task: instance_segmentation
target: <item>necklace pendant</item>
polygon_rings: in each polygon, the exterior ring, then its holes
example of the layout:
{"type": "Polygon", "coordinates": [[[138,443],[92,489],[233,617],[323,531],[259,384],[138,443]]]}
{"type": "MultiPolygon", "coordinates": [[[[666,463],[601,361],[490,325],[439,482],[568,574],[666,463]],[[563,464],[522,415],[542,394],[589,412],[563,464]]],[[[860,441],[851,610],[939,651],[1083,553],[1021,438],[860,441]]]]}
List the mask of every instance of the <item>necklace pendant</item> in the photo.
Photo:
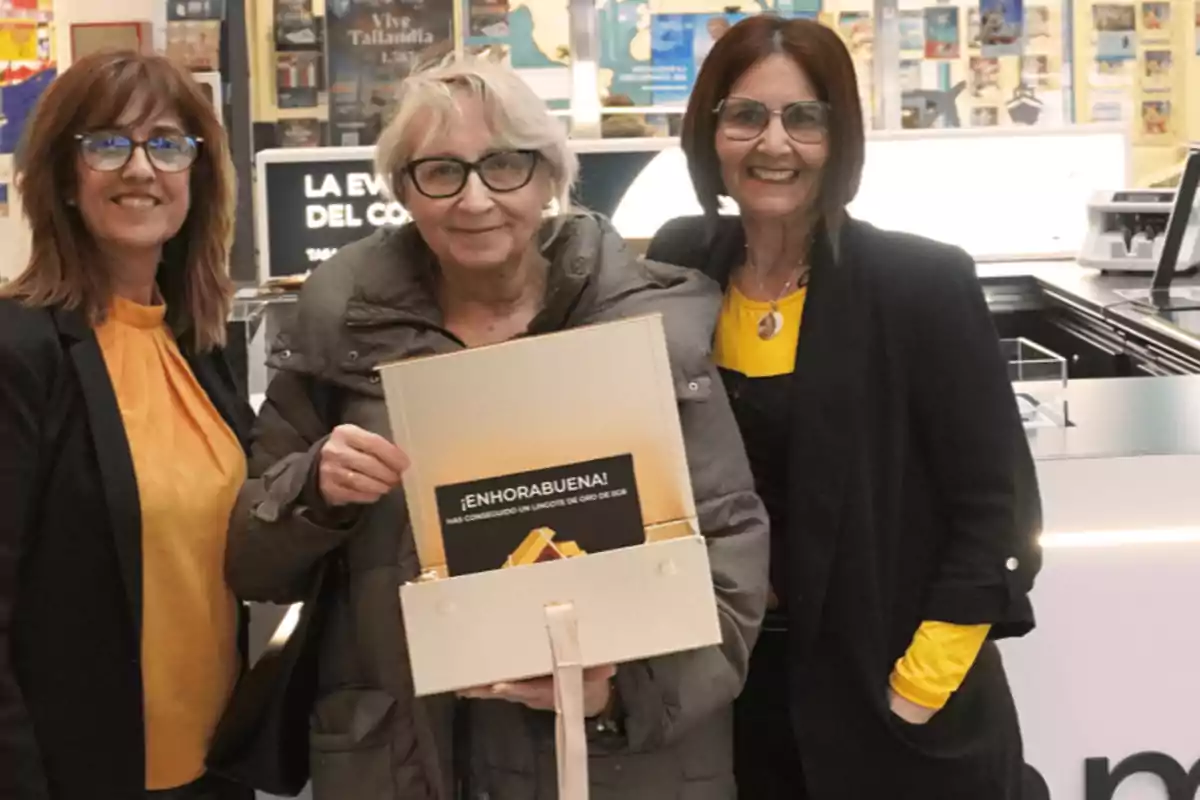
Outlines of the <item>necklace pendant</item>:
{"type": "Polygon", "coordinates": [[[776,337],[782,329],[783,325],[783,314],[777,310],[773,309],[760,318],[757,329],[758,335],[761,340],[768,341],[776,337]]]}

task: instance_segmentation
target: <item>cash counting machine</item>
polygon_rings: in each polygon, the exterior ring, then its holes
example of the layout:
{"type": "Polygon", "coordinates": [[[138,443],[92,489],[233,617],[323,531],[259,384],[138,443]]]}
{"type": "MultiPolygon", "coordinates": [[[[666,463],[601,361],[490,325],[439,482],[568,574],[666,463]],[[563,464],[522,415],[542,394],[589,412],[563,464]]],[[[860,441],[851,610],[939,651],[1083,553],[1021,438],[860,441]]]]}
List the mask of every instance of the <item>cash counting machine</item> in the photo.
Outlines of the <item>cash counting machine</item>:
{"type": "Polygon", "coordinates": [[[1172,273],[1187,273],[1200,265],[1200,209],[1195,202],[1196,181],[1200,176],[1200,151],[1193,150],[1186,161],[1179,187],[1174,189],[1121,190],[1096,193],[1088,206],[1089,226],[1078,261],[1081,265],[1109,272],[1147,274],[1157,273],[1164,265],[1164,255],[1172,262],[1165,268],[1172,273]]]}
{"type": "Polygon", "coordinates": [[[1194,272],[1200,265],[1200,208],[1196,205],[1200,194],[1200,148],[1193,145],[1184,164],[1178,187],[1174,190],[1139,190],[1111,193],[1089,204],[1089,229],[1078,263],[1108,272],[1148,272],[1153,274],[1149,288],[1119,290],[1118,294],[1135,303],[1163,312],[1200,310],[1200,294],[1195,286],[1171,287],[1177,274],[1194,272]]]}
{"type": "MultiPolygon", "coordinates": [[[[1081,265],[1112,272],[1139,273],[1154,273],[1165,242],[1165,235],[1176,194],[1174,189],[1146,190],[1103,191],[1095,194],[1088,206],[1089,226],[1078,261],[1081,265]]],[[[1193,212],[1175,271],[1183,271],[1200,259],[1200,216],[1193,212]]]]}

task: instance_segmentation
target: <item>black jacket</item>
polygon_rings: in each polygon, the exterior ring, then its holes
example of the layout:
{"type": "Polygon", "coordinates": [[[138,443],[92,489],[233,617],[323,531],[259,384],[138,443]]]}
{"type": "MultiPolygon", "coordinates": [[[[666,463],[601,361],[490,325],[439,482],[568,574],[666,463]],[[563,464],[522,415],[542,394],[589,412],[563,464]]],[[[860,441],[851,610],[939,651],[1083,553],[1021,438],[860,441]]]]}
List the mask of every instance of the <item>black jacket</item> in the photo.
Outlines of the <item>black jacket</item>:
{"type": "MultiPolygon", "coordinates": [[[[97,340],[81,313],[27,309],[12,300],[0,299],[0,796],[6,800],[131,800],[144,797],[145,777],[140,642],[142,612],[140,514],[136,478],[119,408],[97,340]]],[[[199,357],[180,344],[197,379],[231,428],[245,443],[252,419],[219,352],[199,357]]]]}
{"type": "MultiPolygon", "coordinates": [[[[997,648],[989,642],[951,702],[926,726],[906,725],[887,710],[888,675],[923,620],[992,625],[992,638],[1023,636],[1035,625],[1029,595],[1042,562],[1036,539],[1042,519],[1034,466],[988,309],[970,257],[958,248],[848,220],[836,233],[820,235],[793,379],[793,415],[789,431],[788,588],[792,658],[792,710],[809,789],[814,800],[875,797],[991,800],[1017,796],[1023,762],[1017,719],[997,648]]],[[[697,217],[674,220],[658,231],[647,257],[699,269],[723,284],[744,257],[744,236],[739,219],[725,217],[710,225],[697,217]]]]}

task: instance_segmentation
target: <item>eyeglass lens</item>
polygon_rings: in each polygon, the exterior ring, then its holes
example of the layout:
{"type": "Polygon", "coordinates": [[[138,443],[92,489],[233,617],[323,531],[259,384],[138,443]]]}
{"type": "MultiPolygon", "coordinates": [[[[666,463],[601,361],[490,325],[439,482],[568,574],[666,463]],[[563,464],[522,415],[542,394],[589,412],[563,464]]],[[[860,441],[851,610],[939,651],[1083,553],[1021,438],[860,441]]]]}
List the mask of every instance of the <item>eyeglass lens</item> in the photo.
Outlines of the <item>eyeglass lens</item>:
{"type": "Polygon", "coordinates": [[[198,139],[181,133],[160,134],[142,142],[137,142],[126,134],[110,131],[100,131],[87,134],[80,138],[80,146],[84,161],[90,168],[99,171],[115,171],[123,168],[131,159],[135,147],[142,146],[152,166],[161,172],[180,172],[190,167],[196,160],[198,153],[198,139]]]}
{"type": "Polygon", "coordinates": [[[798,101],[787,105],[777,112],[770,110],[762,103],[754,100],[733,98],[722,102],[719,111],[719,120],[722,132],[730,139],[747,140],[756,138],[766,130],[774,114],[779,113],[784,130],[794,140],[801,143],[816,143],[822,140],[827,130],[827,120],[826,105],[818,101],[798,101]]]}
{"type": "Polygon", "coordinates": [[[531,180],[537,160],[537,153],[533,151],[503,151],[490,154],[474,163],[450,157],[439,157],[419,159],[410,163],[407,169],[414,184],[421,193],[432,198],[444,198],[454,196],[463,190],[472,171],[476,172],[485,186],[494,192],[502,193],[515,191],[524,187],[531,180]]]}

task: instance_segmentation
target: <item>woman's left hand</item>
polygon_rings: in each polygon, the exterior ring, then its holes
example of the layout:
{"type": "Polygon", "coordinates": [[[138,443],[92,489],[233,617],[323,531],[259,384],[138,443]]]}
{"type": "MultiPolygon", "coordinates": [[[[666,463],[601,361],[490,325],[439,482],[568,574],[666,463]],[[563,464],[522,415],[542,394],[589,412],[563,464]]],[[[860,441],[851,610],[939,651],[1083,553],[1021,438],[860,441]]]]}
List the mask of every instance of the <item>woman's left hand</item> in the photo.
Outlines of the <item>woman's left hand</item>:
{"type": "Polygon", "coordinates": [[[898,694],[889,687],[888,692],[890,711],[903,721],[913,725],[923,725],[927,723],[936,715],[937,711],[912,702],[898,694]]]}
{"type": "MultiPolygon", "coordinates": [[[[467,699],[488,700],[504,700],[521,704],[536,710],[555,711],[555,698],[553,677],[546,677],[517,682],[503,683],[462,691],[458,695],[467,699]]],[[[602,666],[583,670],[584,715],[593,718],[606,710],[612,698],[611,679],[617,674],[614,666],[602,666]]]]}

